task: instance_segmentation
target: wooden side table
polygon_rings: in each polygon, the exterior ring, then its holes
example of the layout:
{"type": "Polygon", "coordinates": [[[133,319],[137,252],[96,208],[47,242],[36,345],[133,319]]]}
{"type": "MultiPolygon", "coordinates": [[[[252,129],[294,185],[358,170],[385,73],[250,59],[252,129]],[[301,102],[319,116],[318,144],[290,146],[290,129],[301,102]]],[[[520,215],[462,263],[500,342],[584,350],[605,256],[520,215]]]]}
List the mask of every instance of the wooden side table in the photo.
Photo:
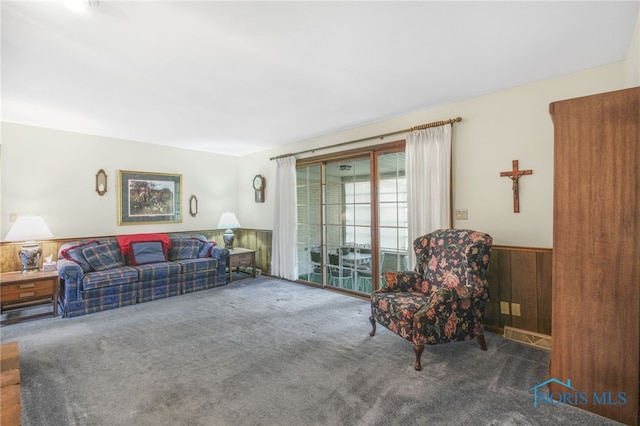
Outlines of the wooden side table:
{"type": "Polygon", "coordinates": [[[229,278],[229,282],[232,282],[232,277],[234,268],[239,272],[239,267],[244,266],[244,267],[251,266],[251,274],[254,279],[256,275],[255,272],[255,254],[255,250],[240,248],[229,249],[230,254],[228,260],[229,278]]]}
{"type": "Polygon", "coordinates": [[[21,389],[19,353],[18,342],[11,342],[0,345],[0,424],[8,426],[21,425],[21,389]]]}
{"type": "Polygon", "coordinates": [[[25,312],[29,309],[51,304],[52,308],[52,312],[40,312],[33,314],[20,315],[14,318],[9,318],[0,322],[1,324],[18,322],[24,320],[50,315],[57,316],[58,304],[58,291],[59,281],[57,271],[45,272],[40,271],[26,272],[16,271],[18,272],[8,272],[0,274],[0,314],[9,311],[20,310],[19,313],[25,312]]]}

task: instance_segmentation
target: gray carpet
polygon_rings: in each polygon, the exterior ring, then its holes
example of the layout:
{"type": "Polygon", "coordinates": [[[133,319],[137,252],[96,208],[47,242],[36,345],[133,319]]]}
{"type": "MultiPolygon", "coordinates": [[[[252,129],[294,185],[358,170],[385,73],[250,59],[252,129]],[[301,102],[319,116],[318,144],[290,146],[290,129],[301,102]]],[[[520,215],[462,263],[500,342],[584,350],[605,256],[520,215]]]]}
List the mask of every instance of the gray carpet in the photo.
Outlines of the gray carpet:
{"type": "Polygon", "coordinates": [[[2,342],[20,341],[23,415],[24,425],[462,425],[510,425],[591,424],[612,425],[616,423],[571,406],[547,406],[534,408],[530,388],[547,379],[548,351],[509,341],[495,334],[487,333],[488,352],[480,351],[475,341],[426,347],[422,358],[423,372],[413,370],[413,345],[380,326],[375,337],[370,337],[368,300],[266,277],[233,282],[229,286],[71,319],[49,318],[1,327],[2,342]]]}

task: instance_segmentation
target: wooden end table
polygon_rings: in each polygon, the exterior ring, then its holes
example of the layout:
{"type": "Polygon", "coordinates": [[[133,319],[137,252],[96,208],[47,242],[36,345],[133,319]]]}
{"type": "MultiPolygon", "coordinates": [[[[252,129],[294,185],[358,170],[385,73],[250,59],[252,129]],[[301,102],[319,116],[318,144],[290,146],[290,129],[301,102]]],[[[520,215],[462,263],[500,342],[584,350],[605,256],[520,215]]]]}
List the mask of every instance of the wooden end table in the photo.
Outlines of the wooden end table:
{"type": "Polygon", "coordinates": [[[18,342],[11,342],[0,345],[0,424],[8,426],[21,425],[21,388],[19,352],[18,342]]]}
{"type": "Polygon", "coordinates": [[[9,318],[0,322],[0,324],[6,324],[49,315],[57,316],[58,312],[58,291],[59,281],[57,271],[45,272],[40,271],[24,272],[19,271],[15,272],[8,272],[0,274],[0,314],[10,310],[18,310],[26,312],[27,309],[38,307],[48,304],[52,304],[52,312],[41,312],[34,314],[9,318]]]}
{"type": "Polygon", "coordinates": [[[232,277],[234,268],[239,272],[239,267],[244,266],[244,267],[251,266],[251,274],[254,279],[256,275],[255,270],[255,255],[256,251],[254,250],[242,248],[234,248],[229,250],[230,254],[229,256],[227,265],[229,270],[229,282],[232,282],[232,277]]]}

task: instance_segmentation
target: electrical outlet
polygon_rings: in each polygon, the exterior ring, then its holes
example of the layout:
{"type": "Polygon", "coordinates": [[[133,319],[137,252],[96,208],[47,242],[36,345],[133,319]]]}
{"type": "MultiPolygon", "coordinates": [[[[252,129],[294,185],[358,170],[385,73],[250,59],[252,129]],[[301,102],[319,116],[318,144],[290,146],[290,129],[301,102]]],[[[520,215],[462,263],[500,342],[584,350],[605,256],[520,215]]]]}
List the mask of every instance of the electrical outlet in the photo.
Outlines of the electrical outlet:
{"type": "Polygon", "coordinates": [[[500,304],[500,313],[505,315],[509,315],[510,313],[509,302],[503,301],[501,301],[500,304]]]}
{"type": "Polygon", "coordinates": [[[455,214],[455,219],[458,220],[468,220],[468,210],[466,209],[456,209],[455,214]]]}
{"type": "Polygon", "coordinates": [[[521,304],[513,303],[511,305],[512,316],[521,316],[520,305],[521,304]]]}
{"type": "Polygon", "coordinates": [[[9,216],[9,222],[12,223],[16,221],[17,219],[17,214],[15,213],[11,213],[9,216]]]}

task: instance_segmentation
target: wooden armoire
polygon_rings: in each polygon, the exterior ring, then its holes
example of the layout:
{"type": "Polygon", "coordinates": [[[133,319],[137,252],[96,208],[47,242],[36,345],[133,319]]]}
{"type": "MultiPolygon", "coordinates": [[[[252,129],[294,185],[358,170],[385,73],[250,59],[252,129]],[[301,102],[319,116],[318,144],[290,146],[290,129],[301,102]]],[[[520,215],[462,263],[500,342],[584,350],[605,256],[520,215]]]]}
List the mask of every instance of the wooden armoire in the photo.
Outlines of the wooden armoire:
{"type": "Polygon", "coordinates": [[[550,111],[554,126],[554,176],[552,338],[550,377],[565,383],[569,380],[574,391],[556,383],[550,384],[550,392],[580,392],[579,407],[626,424],[638,425],[640,353],[640,87],[550,103],[550,111]]]}

